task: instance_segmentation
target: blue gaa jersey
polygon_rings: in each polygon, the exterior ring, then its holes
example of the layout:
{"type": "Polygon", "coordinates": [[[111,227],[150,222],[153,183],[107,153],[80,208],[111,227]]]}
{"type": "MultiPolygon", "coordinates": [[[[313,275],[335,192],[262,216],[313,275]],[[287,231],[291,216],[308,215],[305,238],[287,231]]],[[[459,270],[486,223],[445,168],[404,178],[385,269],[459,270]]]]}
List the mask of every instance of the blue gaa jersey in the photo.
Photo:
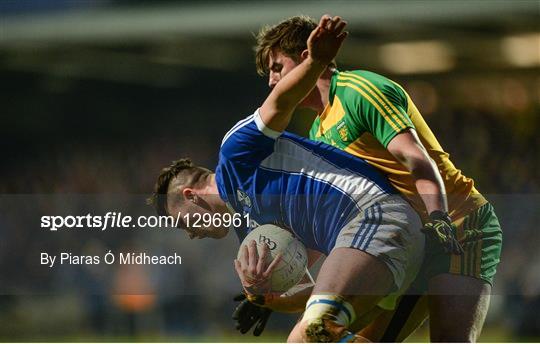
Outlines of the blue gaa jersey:
{"type": "Polygon", "coordinates": [[[235,228],[241,241],[256,226],[270,223],[290,230],[308,248],[313,249],[328,255],[334,246],[338,235],[342,228],[371,204],[398,193],[383,176],[365,161],[324,143],[314,141],[286,132],[280,133],[267,128],[262,121],[257,110],[254,114],[239,122],[226,134],[222,142],[216,174],[216,181],[220,196],[226,202],[228,207],[238,213],[249,214],[250,222],[249,228],[235,228]]]}

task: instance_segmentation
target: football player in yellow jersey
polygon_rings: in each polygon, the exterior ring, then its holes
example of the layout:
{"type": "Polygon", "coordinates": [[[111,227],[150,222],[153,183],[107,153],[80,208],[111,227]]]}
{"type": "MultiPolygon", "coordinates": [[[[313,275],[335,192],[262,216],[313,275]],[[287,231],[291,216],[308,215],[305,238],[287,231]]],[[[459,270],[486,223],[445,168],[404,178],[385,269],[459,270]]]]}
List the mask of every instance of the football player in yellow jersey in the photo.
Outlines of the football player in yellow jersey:
{"type": "MultiPolygon", "coordinates": [[[[476,341],[480,333],[489,304],[491,287],[499,260],[502,242],[502,232],[493,208],[475,188],[473,180],[465,176],[452,163],[404,89],[396,83],[375,73],[360,70],[340,72],[331,64],[319,79],[315,89],[305,98],[300,106],[313,109],[319,113],[310,131],[310,138],[331,144],[364,159],[385,173],[396,188],[405,195],[426,222],[422,230],[427,234],[428,244],[424,267],[416,285],[426,284],[413,293],[427,292],[427,298],[414,295],[404,297],[395,312],[384,314],[365,330],[363,336],[374,341],[402,341],[424,320],[429,308],[431,341],[476,341]]],[[[257,38],[256,55],[257,69],[260,74],[268,74],[270,87],[274,86],[307,56],[306,43],[309,34],[317,24],[308,17],[299,16],[290,18],[274,26],[262,28],[257,38]]]]}

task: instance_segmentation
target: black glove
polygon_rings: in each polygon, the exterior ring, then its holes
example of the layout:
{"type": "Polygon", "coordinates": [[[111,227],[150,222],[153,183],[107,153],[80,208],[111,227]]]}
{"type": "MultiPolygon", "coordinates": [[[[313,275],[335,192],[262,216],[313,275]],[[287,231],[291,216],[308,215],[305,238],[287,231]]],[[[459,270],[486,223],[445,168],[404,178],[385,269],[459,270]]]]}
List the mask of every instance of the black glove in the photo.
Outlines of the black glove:
{"type": "MultiPolygon", "coordinates": [[[[272,310],[268,308],[262,307],[262,306],[249,301],[244,294],[236,295],[233,300],[240,303],[236,308],[232,316],[236,323],[236,329],[240,331],[243,334],[247,333],[255,324],[253,335],[258,337],[262,333],[265,327],[272,310]]],[[[264,297],[260,297],[264,300],[264,297]]]]}
{"type": "Polygon", "coordinates": [[[451,219],[447,213],[439,210],[435,210],[429,216],[430,220],[426,223],[422,229],[422,232],[426,235],[428,239],[437,243],[444,248],[445,253],[460,255],[464,253],[462,246],[457,240],[454,233],[455,227],[452,223],[451,219]]]}

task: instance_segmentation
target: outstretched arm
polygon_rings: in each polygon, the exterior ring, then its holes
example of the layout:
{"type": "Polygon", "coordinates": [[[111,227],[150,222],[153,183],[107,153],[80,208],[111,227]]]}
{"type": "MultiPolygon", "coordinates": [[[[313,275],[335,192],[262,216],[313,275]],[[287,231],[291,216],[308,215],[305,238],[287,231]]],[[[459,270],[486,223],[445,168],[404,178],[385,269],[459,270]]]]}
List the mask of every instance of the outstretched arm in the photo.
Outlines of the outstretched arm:
{"type": "Polygon", "coordinates": [[[292,113],[295,108],[310,92],[314,87],[319,77],[336,55],[347,35],[344,31],[346,24],[340,17],[331,17],[325,14],[321,19],[317,27],[313,31],[308,39],[307,44],[309,55],[304,61],[286,75],[274,88],[263,104],[260,109],[260,116],[266,127],[275,131],[280,132],[284,131],[290,122],[292,113]]]}

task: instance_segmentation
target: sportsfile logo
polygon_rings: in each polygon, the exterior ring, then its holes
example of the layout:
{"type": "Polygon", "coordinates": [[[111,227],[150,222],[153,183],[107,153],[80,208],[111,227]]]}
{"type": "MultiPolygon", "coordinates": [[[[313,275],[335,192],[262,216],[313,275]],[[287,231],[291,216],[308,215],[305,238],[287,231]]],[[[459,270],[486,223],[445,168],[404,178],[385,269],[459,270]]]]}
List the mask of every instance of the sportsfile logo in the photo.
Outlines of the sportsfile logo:
{"type": "Polygon", "coordinates": [[[60,229],[74,229],[78,228],[83,229],[95,229],[103,231],[113,228],[178,228],[179,221],[182,217],[182,213],[178,213],[176,217],[170,216],[142,216],[134,217],[126,215],[121,212],[108,212],[104,215],[98,215],[90,214],[82,215],[50,216],[46,215],[41,217],[41,227],[52,231],[56,231],[60,229]]]}
{"type": "Polygon", "coordinates": [[[274,250],[277,246],[277,243],[269,238],[263,235],[259,235],[259,238],[257,242],[266,244],[269,248],[270,250],[274,250]]]}
{"type": "Polygon", "coordinates": [[[251,221],[249,213],[242,214],[220,213],[184,213],[178,212],[175,217],[170,215],[150,216],[142,216],[134,217],[118,212],[108,212],[104,215],[95,215],[91,214],[83,215],[51,216],[41,216],[41,227],[52,231],[56,231],[60,229],[71,229],[78,228],[97,229],[103,231],[110,228],[162,228],[167,229],[190,228],[218,228],[222,227],[231,228],[245,228],[251,221]]]}

